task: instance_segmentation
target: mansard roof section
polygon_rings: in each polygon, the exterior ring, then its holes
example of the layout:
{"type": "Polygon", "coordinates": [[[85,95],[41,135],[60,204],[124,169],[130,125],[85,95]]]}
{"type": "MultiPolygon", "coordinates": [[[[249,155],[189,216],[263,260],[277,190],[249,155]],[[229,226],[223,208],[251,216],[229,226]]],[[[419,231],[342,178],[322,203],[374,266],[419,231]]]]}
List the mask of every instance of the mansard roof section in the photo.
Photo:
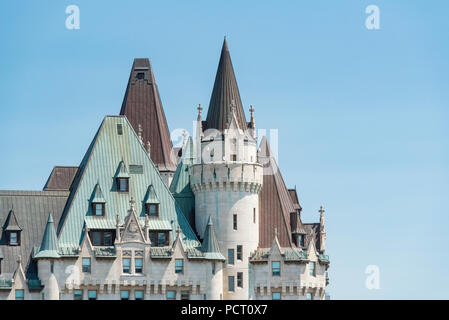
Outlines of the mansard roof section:
{"type": "Polygon", "coordinates": [[[2,262],[2,274],[11,274],[16,270],[17,264],[17,257],[21,256],[25,274],[28,279],[37,279],[37,264],[32,258],[32,254],[38,249],[42,241],[47,222],[49,212],[53,212],[53,218],[55,222],[59,221],[69,194],[67,191],[3,191],[0,191],[0,222],[3,227],[12,206],[14,209],[14,214],[22,229],[21,233],[19,246],[9,246],[6,241],[5,232],[2,232],[0,238],[0,250],[3,254],[4,258],[2,262]]]}
{"type": "Polygon", "coordinates": [[[293,245],[290,227],[290,213],[295,212],[295,208],[281,173],[273,156],[266,137],[264,136],[261,141],[258,155],[259,161],[264,166],[263,185],[260,195],[260,215],[261,219],[259,233],[260,231],[259,244],[259,248],[271,248],[275,230],[276,228],[278,232],[278,239],[281,247],[290,247],[293,245]]]}
{"type": "Polygon", "coordinates": [[[125,115],[128,119],[135,131],[139,133],[139,124],[142,129],[142,141],[146,145],[149,140],[151,147],[151,152],[150,157],[160,171],[175,171],[176,167],[175,158],[172,154],[172,144],[168,127],[160,96],[151,64],[149,59],[145,58],[137,58],[134,61],[122,105],[120,115],[125,115]]]}
{"type": "Polygon", "coordinates": [[[97,218],[111,221],[116,219],[116,214],[119,214],[120,220],[124,221],[128,213],[130,197],[136,200],[135,208],[139,215],[144,211],[145,199],[149,185],[153,186],[159,202],[159,219],[166,221],[173,221],[170,239],[175,239],[175,230],[179,224],[191,246],[199,245],[199,242],[164,182],[155,166],[127,118],[123,116],[106,116],[103,121],[81,163],[80,168],[72,186],[70,195],[61,220],[58,226],[59,247],[78,247],[82,235],[84,222],[89,209],[92,192],[98,182],[101,187],[103,197],[107,204],[104,216],[97,218]],[[114,186],[115,184],[114,178],[122,160],[127,166],[140,168],[129,172],[129,192],[118,192],[114,186]]]}
{"type": "Polygon", "coordinates": [[[225,39],[223,43],[220,59],[217,71],[208,111],[205,126],[202,126],[204,130],[212,128],[222,131],[226,130],[232,113],[232,108],[234,108],[238,125],[242,131],[247,129],[247,124],[236,79],[226,39],[225,39]]]}
{"type": "Polygon", "coordinates": [[[47,222],[44,234],[40,248],[38,253],[35,257],[36,259],[43,258],[59,258],[60,256],[58,252],[59,250],[58,241],[54,224],[53,218],[50,212],[47,222]]]}
{"type": "Polygon", "coordinates": [[[66,190],[68,191],[75,176],[78,167],[74,166],[54,166],[50,175],[43,189],[44,191],[57,190],[66,190]]]}

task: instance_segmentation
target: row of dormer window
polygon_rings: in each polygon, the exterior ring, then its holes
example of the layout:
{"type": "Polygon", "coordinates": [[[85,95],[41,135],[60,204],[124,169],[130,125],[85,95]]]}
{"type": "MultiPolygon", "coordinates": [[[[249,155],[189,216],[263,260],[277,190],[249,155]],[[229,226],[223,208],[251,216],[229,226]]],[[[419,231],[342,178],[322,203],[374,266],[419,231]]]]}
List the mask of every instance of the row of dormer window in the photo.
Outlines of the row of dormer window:
{"type": "MultiPolygon", "coordinates": [[[[105,216],[106,212],[106,203],[102,202],[93,202],[91,206],[92,208],[92,212],[93,216],[105,216]]],[[[145,214],[146,214],[151,218],[155,218],[159,217],[159,204],[155,203],[146,203],[145,206],[145,214]]]]}
{"type": "MultiPolygon", "coordinates": [[[[116,236],[116,230],[98,230],[92,229],[88,231],[91,242],[93,246],[113,246],[116,236]]],[[[151,247],[159,247],[168,246],[170,243],[170,232],[167,230],[149,230],[148,234],[151,242],[151,247]]]]}

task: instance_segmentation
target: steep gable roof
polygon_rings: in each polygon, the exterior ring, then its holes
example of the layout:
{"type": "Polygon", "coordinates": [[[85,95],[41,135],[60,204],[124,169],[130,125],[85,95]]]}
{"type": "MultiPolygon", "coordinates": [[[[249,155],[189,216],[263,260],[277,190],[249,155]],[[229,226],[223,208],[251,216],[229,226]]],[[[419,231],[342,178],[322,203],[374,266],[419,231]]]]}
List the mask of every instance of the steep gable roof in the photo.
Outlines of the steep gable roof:
{"type": "Polygon", "coordinates": [[[290,213],[295,212],[295,208],[276,162],[272,154],[266,137],[264,136],[261,141],[258,156],[259,160],[264,166],[263,184],[259,199],[260,203],[260,209],[259,248],[270,248],[274,237],[274,229],[277,228],[279,242],[282,247],[291,247],[292,243],[290,225],[290,213]]]}
{"type": "Polygon", "coordinates": [[[0,191],[0,192],[0,224],[5,222],[11,208],[14,207],[14,213],[22,229],[21,233],[20,246],[7,246],[4,231],[1,235],[0,240],[0,250],[3,254],[4,258],[2,264],[2,275],[12,274],[16,269],[17,265],[16,261],[18,256],[21,256],[24,269],[27,279],[37,279],[37,264],[32,260],[33,250],[41,244],[49,212],[53,213],[55,222],[59,221],[69,194],[70,193],[66,191],[0,191]]]}
{"type": "Polygon", "coordinates": [[[22,229],[19,224],[12,208],[9,212],[7,219],[3,228],[6,231],[21,231],[22,229]]]}
{"type": "Polygon", "coordinates": [[[194,163],[193,142],[192,138],[189,137],[183,149],[181,161],[178,165],[172,181],[170,187],[170,191],[172,192],[175,199],[191,225],[194,230],[195,228],[194,216],[195,200],[194,195],[190,187],[189,166],[194,163]]]}
{"type": "Polygon", "coordinates": [[[57,190],[69,190],[71,184],[79,167],[71,166],[55,166],[52,171],[43,189],[44,191],[57,190]]]}
{"type": "Polygon", "coordinates": [[[212,128],[222,131],[227,128],[229,118],[232,114],[232,104],[235,109],[235,113],[238,124],[241,130],[247,130],[247,124],[234,71],[226,39],[224,39],[219,63],[217,71],[206,120],[203,126],[204,130],[212,128]]]}
{"type": "Polygon", "coordinates": [[[149,59],[145,58],[139,58],[134,60],[121,109],[120,114],[126,116],[136,132],[140,131],[138,128],[141,124],[142,132],[142,139],[145,146],[149,140],[151,146],[151,158],[160,171],[175,171],[176,167],[175,161],[176,159],[172,154],[172,144],[166,119],[158,89],[152,67],[149,59]]]}
{"type": "Polygon", "coordinates": [[[174,233],[178,225],[180,225],[188,245],[197,246],[199,242],[179,208],[141,142],[126,117],[122,116],[106,116],[103,121],[84,157],[72,186],[71,192],[61,220],[58,227],[59,247],[75,247],[79,245],[86,216],[90,209],[89,201],[94,187],[98,183],[102,186],[103,196],[106,202],[105,216],[98,219],[115,220],[117,212],[122,222],[128,214],[129,201],[132,196],[136,201],[135,208],[138,213],[144,212],[145,197],[150,185],[154,186],[159,202],[159,218],[172,224],[170,240],[175,238],[174,233]],[[117,192],[114,188],[114,176],[121,161],[130,166],[136,167],[140,170],[129,171],[129,192],[117,192]],[[121,134],[118,134],[117,125],[121,125],[121,134]]]}

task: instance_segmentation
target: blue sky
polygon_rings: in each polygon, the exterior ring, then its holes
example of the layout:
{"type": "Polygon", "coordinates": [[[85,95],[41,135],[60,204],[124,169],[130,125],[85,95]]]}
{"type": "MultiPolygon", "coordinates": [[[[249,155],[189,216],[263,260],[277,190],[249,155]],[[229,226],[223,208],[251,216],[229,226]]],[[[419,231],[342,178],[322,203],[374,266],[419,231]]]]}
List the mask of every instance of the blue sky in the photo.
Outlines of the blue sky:
{"type": "Polygon", "coordinates": [[[447,1],[319,1],[127,1],[55,1],[2,1],[0,5],[0,83],[2,131],[0,146],[3,154],[0,169],[0,189],[41,189],[54,165],[78,165],[104,115],[119,113],[133,57],[149,57],[154,68],[170,129],[185,128],[190,131],[198,103],[208,106],[223,37],[227,37],[242,98],[248,116],[248,105],[254,104],[257,128],[279,129],[279,163],[288,187],[297,186],[305,221],[318,221],[320,204],[326,207],[327,250],[331,258],[329,293],[333,299],[448,299],[449,278],[447,268],[448,262],[449,128],[449,26],[447,1]],[[65,7],[74,3],[80,7],[80,30],[65,29],[65,7]],[[365,267],[376,264],[380,271],[380,290],[368,290],[365,286],[365,267]],[[380,30],[367,30],[365,9],[370,3],[380,7],[380,30]]]}

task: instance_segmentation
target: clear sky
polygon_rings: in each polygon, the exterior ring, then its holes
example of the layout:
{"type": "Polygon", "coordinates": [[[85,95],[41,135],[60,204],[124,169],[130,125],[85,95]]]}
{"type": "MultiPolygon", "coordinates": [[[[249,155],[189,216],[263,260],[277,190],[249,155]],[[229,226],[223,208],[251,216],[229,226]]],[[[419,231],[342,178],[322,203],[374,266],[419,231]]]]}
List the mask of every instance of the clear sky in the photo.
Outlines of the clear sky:
{"type": "Polygon", "coordinates": [[[447,1],[353,0],[327,1],[83,1],[21,1],[5,0],[0,3],[0,89],[1,149],[0,189],[41,189],[54,165],[78,165],[104,116],[119,113],[133,58],[146,56],[151,59],[170,129],[185,128],[190,131],[198,102],[208,107],[223,38],[226,34],[247,118],[249,104],[254,104],[257,128],[279,129],[279,166],[288,186],[297,188],[303,209],[303,221],[318,221],[320,204],[326,208],[327,251],[331,258],[329,293],[333,299],[449,299],[448,201],[449,195],[449,25],[447,1]],[[77,4],[80,10],[80,30],[69,30],[65,28],[66,6],[77,4]],[[380,30],[367,30],[365,8],[372,3],[380,8],[380,30]],[[368,290],[365,285],[367,265],[378,265],[380,273],[380,289],[368,290]]]}

